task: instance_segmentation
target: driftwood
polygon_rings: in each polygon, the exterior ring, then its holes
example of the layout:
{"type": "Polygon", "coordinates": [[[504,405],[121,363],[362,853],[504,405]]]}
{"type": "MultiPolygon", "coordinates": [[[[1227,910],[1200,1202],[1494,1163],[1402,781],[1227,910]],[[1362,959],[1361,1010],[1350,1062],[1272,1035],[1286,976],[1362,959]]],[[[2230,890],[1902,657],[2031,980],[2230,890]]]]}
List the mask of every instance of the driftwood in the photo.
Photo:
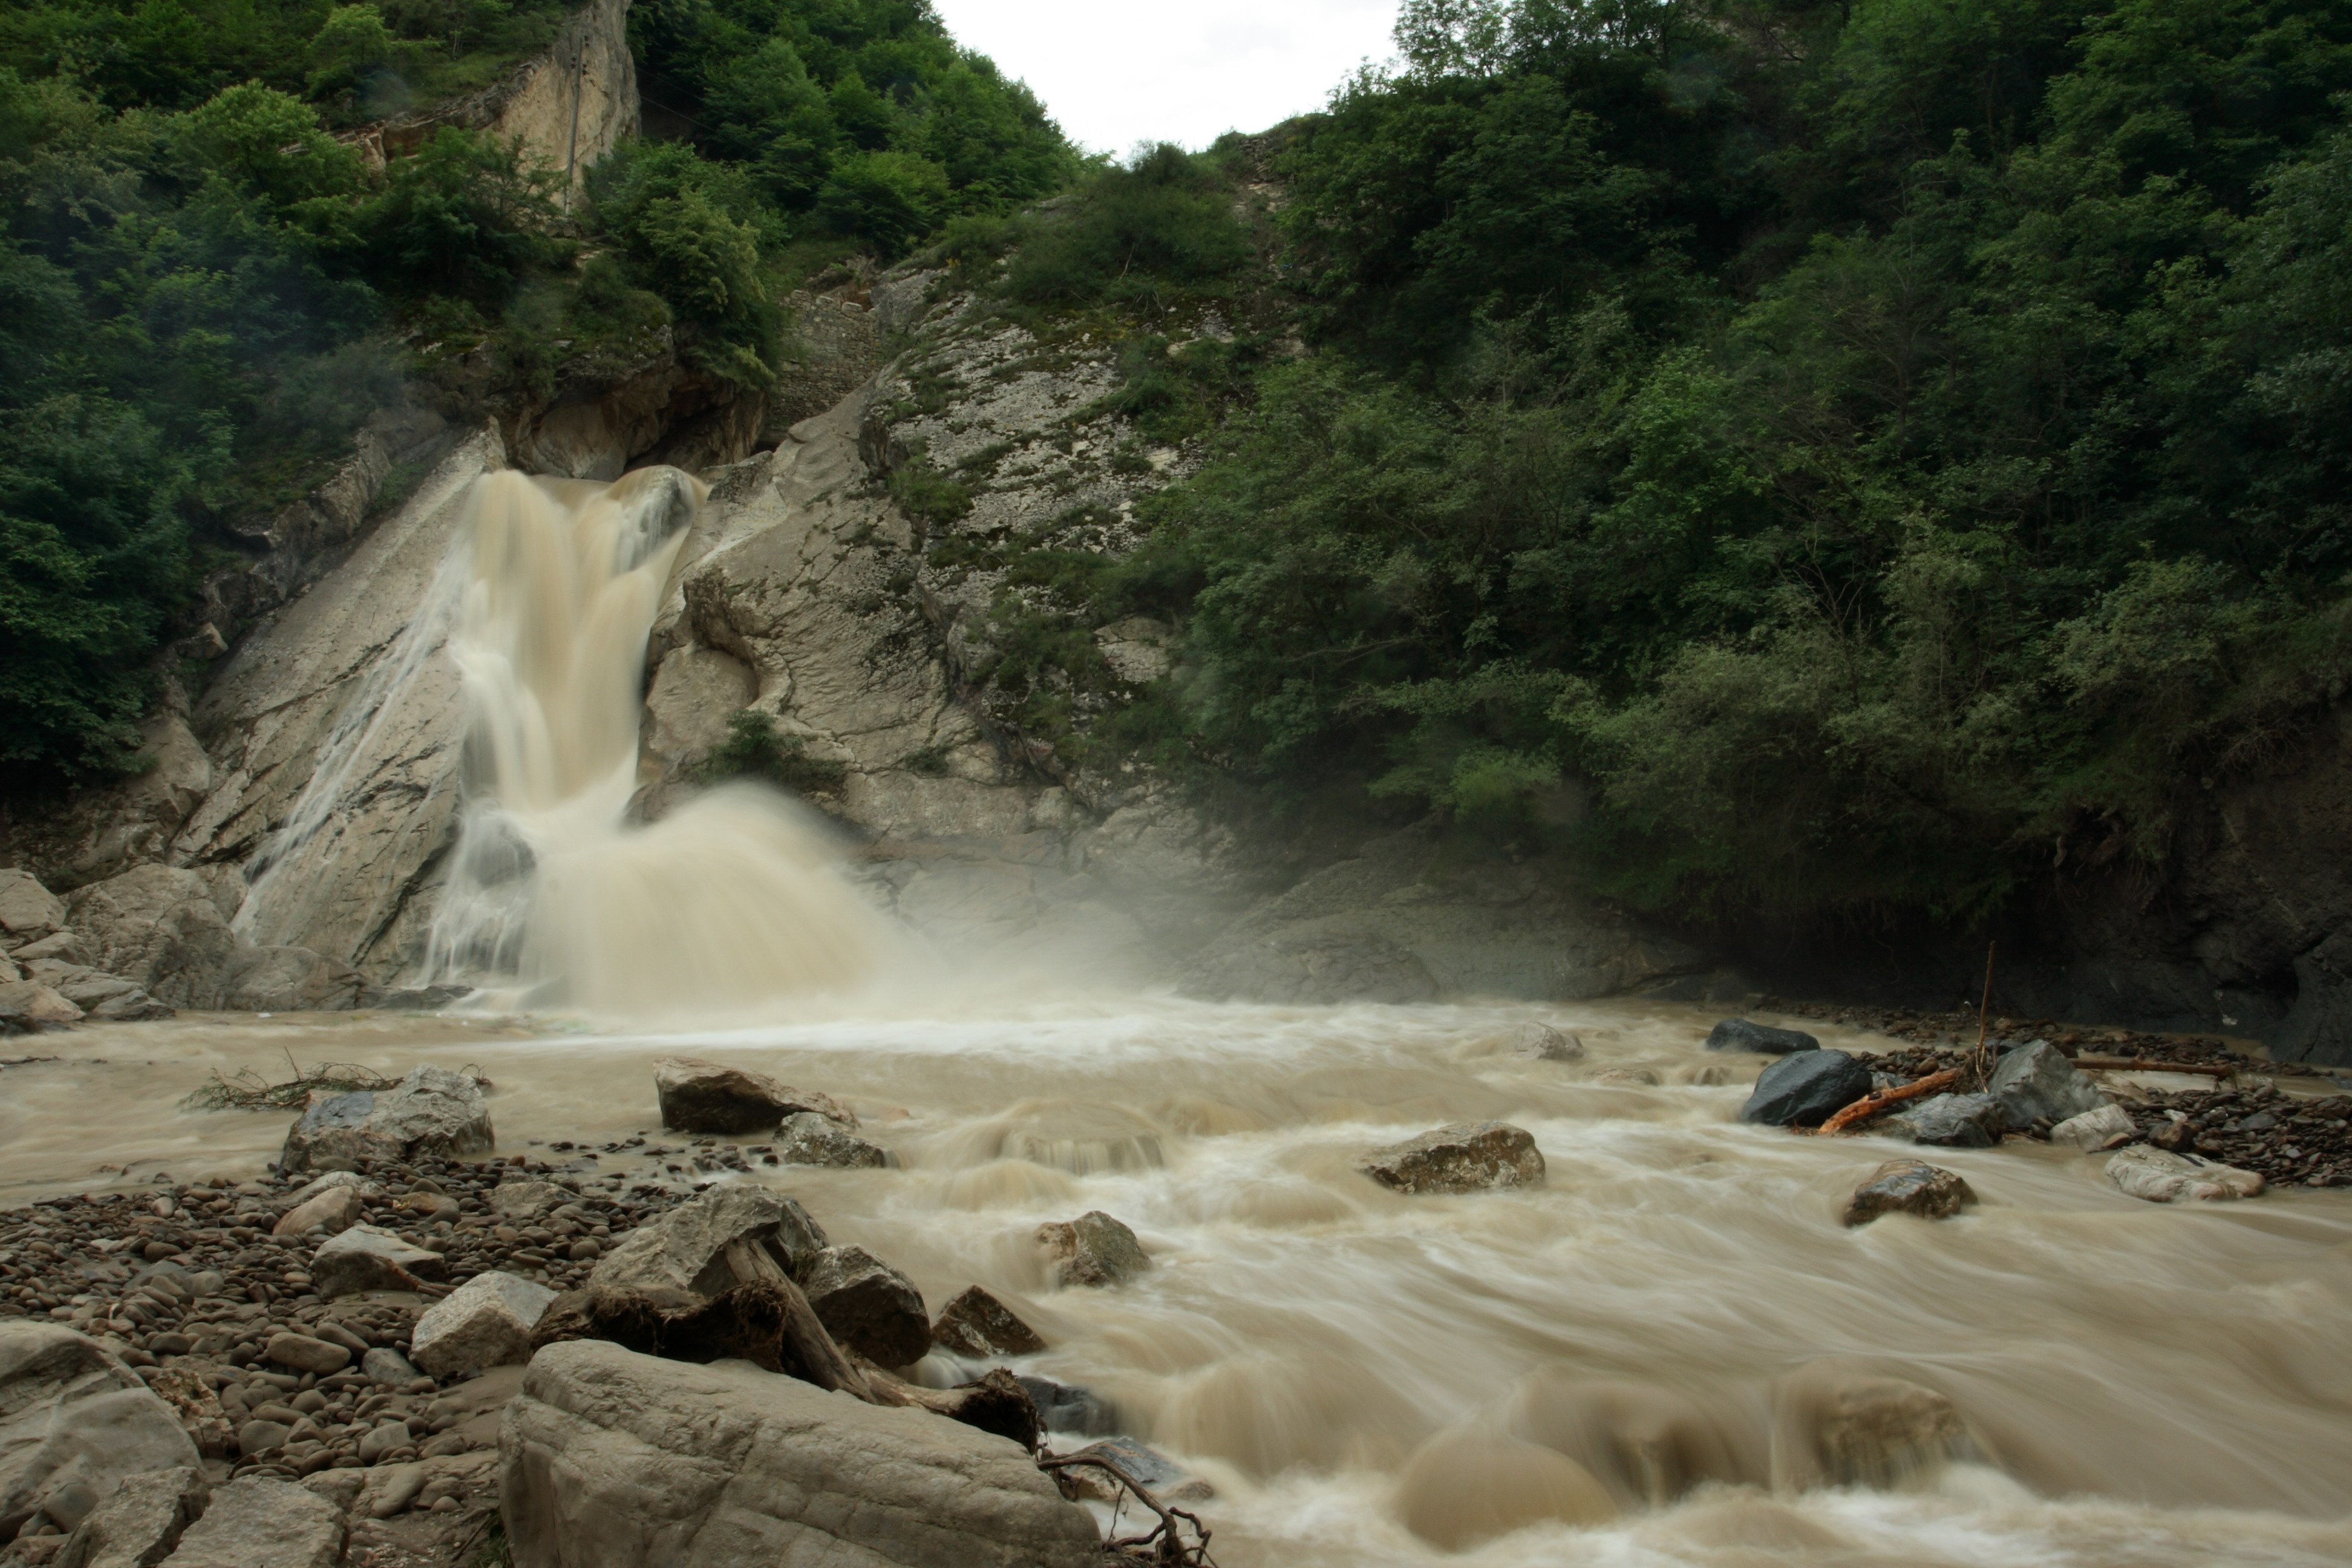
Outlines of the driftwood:
{"type": "Polygon", "coordinates": [[[868,1404],[895,1404],[902,1402],[879,1398],[868,1380],[842,1351],[818,1319],[803,1292],[763,1246],[752,1240],[740,1238],[726,1244],[725,1257],[730,1270],[742,1284],[738,1289],[764,1289],[775,1294],[782,1311],[782,1338],[799,1363],[798,1373],[823,1389],[845,1392],[868,1404]]]}
{"type": "Polygon", "coordinates": [[[1034,1454],[1045,1426],[1034,1401],[1010,1372],[1002,1367],[992,1368],[981,1378],[946,1390],[914,1385],[860,1356],[855,1359],[879,1403],[918,1408],[998,1436],[1008,1437],[1034,1454]]]}
{"type": "Polygon", "coordinates": [[[533,1348],[574,1339],[602,1339],[642,1353],[700,1363],[723,1359],[742,1359],[771,1372],[804,1375],[798,1355],[785,1334],[790,1302],[771,1283],[735,1286],[709,1300],[683,1290],[658,1289],[619,1290],[602,1288],[567,1293],[550,1304],[533,1332],[533,1348]]]}
{"type": "Polygon", "coordinates": [[[1104,1470],[1157,1517],[1158,1524],[1144,1535],[1111,1538],[1104,1544],[1117,1557],[1165,1568],[1216,1568],[1206,1549],[1211,1532],[1194,1513],[1165,1505],[1118,1462],[1100,1456],[1084,1453],[1067,1456],[1040,1455],[1037,1467],[1049,1474],[1082,1466],[1104,1470]],[[1189,1525],[1195,1538],[1189,1545],[1183,1539],[1183,1525],[1189,1525]]]}
{"type": "Polygon", "coordinates": [[[1830,1135],[1857,1122],[1870,1119],[1893,1105],[1934,1092],[1958,1082],[1961,1076],[1961,1069],[1950,1068],[1908,1084],[1874,1093],[1847,1105],[1826,1121],[1815,1131],[1815,1135],[1830,1135]]]}
{"type": "Polygon", "coordinates": [[[2078,1068],[2100,1070],[2160,1071],[2205,1076],[2219,1079],[2234,1076],[2240,1069],[2232,1064],[2181,1063],[2153,1059],[2091,1055],[2079,1055],[2073,1059],[2078,1068]]]}

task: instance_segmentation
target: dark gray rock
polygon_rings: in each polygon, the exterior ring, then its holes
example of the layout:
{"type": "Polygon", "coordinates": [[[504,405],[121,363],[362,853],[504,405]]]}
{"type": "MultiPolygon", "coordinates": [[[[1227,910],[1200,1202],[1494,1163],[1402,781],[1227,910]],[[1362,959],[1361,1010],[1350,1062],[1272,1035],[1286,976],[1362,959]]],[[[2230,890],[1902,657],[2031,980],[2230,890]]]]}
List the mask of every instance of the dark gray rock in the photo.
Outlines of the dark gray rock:
{"type": "Polygon", "coordinates": [[[777,1127],[786,1117],[811,1111],[850,1130],[858,1126],[855,1114],[821,1092],[793,1089],[765,1074],[697,1058],[667,1058],[656,1062],[656,1089],[664,1127],[678,1131],[728,1135],[762,1132],[777,1127]]]}
{"type": "Polygon", "coordinates": [[[1934,1096],[1892,1120],[1894,1129],[1907,1133],[1916,1142],[1940,1147],[1986,1147],[1998,1143],[2008,1126],[2008,1113],[2000,1101],[1987,1094],[1957,1095],[1948,1093],[1934,1096]]]}
{"type": "MultiPolygon", "coordinates": [[[[1196,1503],[1214,1497],[1213,1486],[1149,1447],[1129,1436],[1113,1436],[1079,1449],[1070,1458],[1087,1457],[1106,1459],[1147,1489],[1162,1503],[1196,1503]]],[[[1117,1503],[1124,1490],[1109,1472],[1090,1467],[1076,1467],[1060,1472],[1078,1496],[1105,1503],[1117,1503]]]]}
{"type": "Polygon", "coordinates": [[[2040,1120],[2053,1125],[2106,1104],[2105,1097],[2053,1046],[2043,1040],[2004,1055],[1990,1079],[1987,1091],[2003,1104],[2011,1128],[2022,1129],[2040,1120]]]}
{"type": "Polygon", "coordinates": [[[1739,1114],[1742,1121],[1767,1125],[1817,1127],[1841,1109],[1872,1092],[1872,1074],[1859,1060],[1843,1052],[1814,1049],[1797,1051],[1767,1067],[1739,1114]]]}
{"type": "Polygon", "coordinates": [[[837,1342],[887,1367],[908,1366],[929,1350],[930,1328],[922,1296],[905,1276],[860,1247],[828,1247],[813,1255],[801,1271],[798,1282],[818,1319],[837,1342]]]}
{"type": "Polygon", "coordinates": [[[992,1294],[974,1285],[947,1302],[929,1330],[932,1342],[953,1352],[974,1357],[1032,1354],[1047,1348],[1041,1336],[992,1294]]]}
{"type": "Polygon", "coordinates": [[[1810,1034],[1757,1024],[1743,1018],[1731,1018],[1719,1021],[1710,1032],[1706,1044],[1708,1049],[1780,1055],[1819,1049],[1819,1041],[1810,1034]]]}
{"type": "Polygon", "coordinates": [[[1956,1173],[1920,1161],[1906,1159],[1885,1162],[1856,1190],[1843,1215],[1843,1223],[1849,1227],[1864,1225],[1890,1213],[1903,1213],[1927,1219],[1948,1217],[1978,1201],[1969,1184],[1956,1173]]]}
{"type": "Polygon", "coordinates": [[[1016,1381],[1030,1396],[1045,1426],[1051,1431],[1096,1437],[1117,1435],[1122,1423],[1116,1408],[1084,1386],[1061,1384],[1040,1376],[1020,1375],[1016,1381]]]}

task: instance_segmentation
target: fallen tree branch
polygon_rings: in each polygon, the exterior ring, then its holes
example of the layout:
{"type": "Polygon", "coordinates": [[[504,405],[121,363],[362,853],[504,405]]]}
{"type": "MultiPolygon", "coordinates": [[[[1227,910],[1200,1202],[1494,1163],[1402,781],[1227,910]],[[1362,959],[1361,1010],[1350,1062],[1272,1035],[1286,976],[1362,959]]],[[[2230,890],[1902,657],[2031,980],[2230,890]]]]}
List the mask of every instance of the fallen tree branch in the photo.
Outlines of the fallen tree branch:
{"type": "Polygon", "coordinates": [[[797,1285],[761,1245],[753,1240],[740,1238],[725,1244],[725,1258],[731,1271],[743,1285],[765,1283],[776,1289],[783,1303],[782,1338],[804,1367],[808,1380],[822,1388],[847,1393],[866,1403],[892,1405],[905,1402],[882,1397],[829,1335],[797,1285]]]}
{"type": "Polygon", "coordinates": [[[2240,1069],[2232,1064],[2183,1063],[2151,1059],[2093,1055],[2079,1055],[2074,1058],[2074,1066],[2084,1069],[2173,1072],[2210,1077],[2219,1079],[2234,1076],[2240,1069]]]}
{"type": "Polygon", "coordinates": [[[1931,1093],[1958,1081],[1962,1069],[1948,1068],[1899,1087],[1873,1093],[1844,1107],[1814,1130],[1814,1135],[1830,1135],[1857,1122],[1870,1119],[1893,1105],[1931,1093]]]}
{"type": "Polygon", "coordinates": [[[1067,1456],[1041,1455],[1036,1461],[1038,1468],[1050,1473],[1080,1466],[1103,1469],[1158,1517],[1159,1523],[1145,1535],[1114,1539],[1105,1543],[1112,1552],[1167,1568],[1216,1568],[1206,1549],[1211,1533],[1195,1514],[1165,1505],[1118,1462],[1094,1454],[1082,1453],[1067,1456]],[[1190,1526],[1197,1540],[1191,1545],[1185,1544],[1179,1521],[1190,1526]]]}

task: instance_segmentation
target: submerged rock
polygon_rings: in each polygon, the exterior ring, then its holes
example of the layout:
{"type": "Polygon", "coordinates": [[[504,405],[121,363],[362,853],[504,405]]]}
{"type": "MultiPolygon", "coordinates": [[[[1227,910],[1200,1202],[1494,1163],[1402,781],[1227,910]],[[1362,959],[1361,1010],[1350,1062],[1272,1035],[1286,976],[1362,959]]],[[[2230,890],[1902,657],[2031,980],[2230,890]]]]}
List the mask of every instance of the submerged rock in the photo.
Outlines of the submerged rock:
{"type": "Polygon", "coordinates": [[[1950,1462],[1979,1458],[1979,1447],[1951,1400],[1935,1389],[1853,1363],[1833,1359],[1811,1364],[1784,1379],[1775,1391],[1770,1461],[1774,1490],[1791,1493],[1823,1487],[1859,1486],[1883,1490],[1895,1489],[1928,1476],[1950,1462]]]}
{"type": "Polygon", "coordinates": [[[1582,1060],[1587,1053],[1580,1037],[1538,1022],[1531,1021],[1519,1026],[1507,1039],[1505,1048],[1507,1054],[1549,1061],[1569,1062],[1582,1060]]]}
{"type": "Polygon", "coordinates": [[[1893,1160],[1883,1164],[1855,1191],[1843,1213],[1843,1223],[1849,1227],[1862,1226],[1888,1214],[1902,1213],[1927,1219],[1948,1218],[1978,1201],[1970,1186],[1955,1173],[1916,1160],[1893,1160]]]}
{"type": "Polygon", "coordinates": [[[1150,1260],[1131,1230],[1120,1221],[1100,1211],[1092,1211],[1071,1222],[1050,1222],[1038,1227],[1036,1237],[1045,1249],[1057,1283],[1064,1286],[1108,1287],[1131,1279],[1151,1268],[1150,1260]]]}
{"type": "Polygon", "coordinates": [[[790,1088],[768,1075],[695,1058],[667,1058],[656,1063],[656,1087],[664,1127],[681,1131],[728,1135],[763,1132],[778,1127],[786,1117],[811,1111],[849,1129],[857,1126],[856,1116],[826,1095],[790,1088]]]}
{"type": "Polygon", "coordinates": [[[303,1114],[289,1132],[279,1163],[285,1172],[353,1168],[373,1162],[404,1163],[422,1157],[488,1153],[495,1145],[495,1134],[480,1087],[470,1076],[435,1067],[419,1067],[389,1091],[314,1092],[303,1114]]]}
{"type": "Polygon", "coordinates": [[[438,1378],[472,1377],[492,1367],[529,1361],[532,1332],[557,1293],[543,1286],[500,1269],[479,1273],[426,1310],[414,1327],[409,1354],[416,1366],[438,1378]]]}
{"type": "Polygon", "coordinates": [[[1945,1094],[1927,1099],[1892,1121],[1918,1143],[1944,1147],[1988,1147],[1999,1142],[2008,1125],[2008,1112],[2000,1100],[1988,1094],[1945,1094]]]}
{"type": "Polygon", "coordinates": [[[1854,1058],[1839,1051],[1825,1051],[1815,1048],[1793,1053],[1766,1068],[1738,1117],[1743,1122],[1776,1126],[1817,1127],[1846,1106],[1872,1092],[1871,1070],[1854,1058]]]}
{"type": "Polygon", "coordinates": [[[897,1164],[892,1153],[846,1130],[841,1124],[816,1111],[803,1111],[788,1116],[778,1130],[775,1141],[777,1156],[785,1163],[848,1168],[884,1168],[897,1164]]]}
{"type": "Polygon", "coordinates": [[[922,1358],[929,1347],[930,1332],[923,1299],[905,1276],[861,1247],[827,1247],[807,1259],[798,1282],[819,1320],[836,1342],[886,1367],[906,1366],[922,1358]]]}
{"type": "Polygon", "coordinates": [[[1986,1090],[2003,1104],[2011,1129],[2024,1129],[2040,1121],[2053,1125],[2107,1104],[2105,1097],[2051,1043],[2039,1040],[2004,1055],[1991,1074],[1986,1090]]]}
{"type": "Polygon", "coordinates": [[[1819,1041],[1811,1034],[1757,1024],[1742,1017],[1720,1020],[1710,1032],[1706,1044],[1707,1049],[1781,1055],[1819,1049],[1819,1041]]]}
{"type": "MultiPolygon", "coordinates": [[[[1101,1459],[1116,1465],[1127,1476],[1147,1489],[1162,1503],[1194,1503],[1215,1497],[1213,1485],[1139,1441],[1125,1436],[1114,1436],[1087,1445],[1062,1458],[1101,1459]]],[[[1114,1503],[1124,1491],[1110,1472],[1092,1466],[1076,1466],[1056,1472],[1065,1495],[1114,1503]]]]}
{"type": "Polygon", "coordinates": [[[787,1273],[796,1273],[804,1262],[827,1245],[824,1232],[794,1199],[747,1183],[730,1183],[713,1187],[631,1232],[601,1258],[588,1279],[589,1287],[620,1290],[671,1289],[712,1298],[738,1282],[724,1256],[728,1243],[742,1238],[763,1246],[787,1273]]]}
{"type": "Polygon", "coordinates": [[[1085,1386],[1062,1384],[1047,1378],[1024,1374],[1016,1377],[1016,1382],[1030,1397],[1044,1426],[1050,1430],[1085,1436],[1105,1436],[1118,1434],[1121,1424],[1117,1409],[1085,1386]]]}
{"type": "Polygon", "coordinates": [[[2256,1173],[2216,1163],[2193,1154],[2176,1153],[2142,1144],[2126,1147],[2109,1158],[2104,1171],[2108,1180],[2127,1194],[2145,1201],[2168,1204],[2225,1201],[2259,1195],[2264,1189],[2264,1179],[2256,1173]]]}
{"type": "Polygon", "coordinates": [[[993,1295],[975,1284],[952,1299],[941,1309],[929,1331],[932,1342],[955,1353],[976,1357],[1032,1354],[1047,1348],[1040,1335],[993,1295]]]}
{"type": "Polygon", "coordinates": [[[1528,1131],[1506,1123],[1489,1121],[1450,1125],[1370,1153],[1356,1167],[1384,1186],[1407,1194],[1456,1194],[1539,1184],[1547,1173],[1544,1159],[1528,1131]]]}

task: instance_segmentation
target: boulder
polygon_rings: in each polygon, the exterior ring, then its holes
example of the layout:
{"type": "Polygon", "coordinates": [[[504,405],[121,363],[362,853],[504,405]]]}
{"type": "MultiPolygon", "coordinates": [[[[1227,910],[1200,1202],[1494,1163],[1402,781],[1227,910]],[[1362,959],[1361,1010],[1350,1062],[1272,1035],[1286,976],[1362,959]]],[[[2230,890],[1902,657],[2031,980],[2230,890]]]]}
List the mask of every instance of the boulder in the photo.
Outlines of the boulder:
{"type": "Polygon", "coordinates": [[[1018,1375],[1015,1380],[1031,1399],[1042,1424],[1049,1430],[1086,1436],[1115,1436],[1122,1425],[1118,1410],[1089,1389],[1033,1375],[1018,1375]]]}
{"type": "Polygon", "coordinates": [[[1498,1121],[1449,1125],[1369,1153],[1356,1167],[1384,1186],[1407,1194],[1466,1193],[1542,1183],[1547,1169],[1542,1156],[1527,1131],[1498,1121]]]}
{"type": "Polygon", "coordinates": [[[1064,1286],[1107,1287],[1125,1281],[1150,1268],[1150,1260],[1129,1227],[1102,1211],[1092,1211],[1071,1222],[1050,1222],[1038,1227],[1036,1237],[1045,1248],[1056,1283],[1064,1286]]]}
{"type": "Polygon", "coordinates": [[[2137,1136],[2137,1127],[2129,1114],[2118,1106],[2108,1104],[2067,1119],[2053,1127],[2049,1138],[2053,1144],[2078,1148],[2087,1153],[2111,1149],[2131,1142],[2137,1136]]]}
{"type": "Polygon", "coordinates": [[[1950,1461],[1981,1458],[1980,1447],[1950,1399],[1932,1388],[1841,1358],[1810,1363],[1780,1382],[1773,1397],[1770,1468],[1773,1489],[1783,1494],[1828,1487],[1860,1487],[1893,1491],[1932,1475],[1950,1461]]]}
{"type": "Polygon", "coordinates": [[[694,1058],[668,1058],[656,1063],[656,1087],[664,1127],[677,1131],[699,1133],[737,1134],[761,1132],[776,1128],[785,1117],[803,1112],[814,1112],[852,1130],[857,1125],[856,1117],[829,1097],[815,1092],[794,1089],[764,1074],[694,1058]]]}
{"type": "Polygon", "coordinates": [[[47,984],[34,979],[0,984],[0,1009],[38,1028],[63,1027],[80,1022],[85,1016],[84,1009],[47,984]]]}
{"type": "Polygon", "coordinates": [[[729,1242],[745,1238],[762,1244],[788,1273],[797,1273],[802,1263],[827,1245],[823,1231],[796,1201],[752,1184],[738,1182],[715,1185],[628,1234],[598,1261],[588,1286],[616,1290],[674,1289],[711,1298],[737,1282],[723,1255],[729,1242]]]}
{"type": "Polygon", "coordinates": [[[1818,1127],[1840,1110],[1872,1092],[1873,1079],[1869,1069],[1858,1059],[1841,1051],[1824,1051],[1817,1047],[1790,1054],[1766,1067],[1738,1117],[1744,1122],[1773,1126],[1818,1127]]]}
{"type": "Polygon", "coordinates": [[[414,1326],[409,1354],[415,1365],[437,1378],[472,1377],[494,1366],[523,1363],[530,1359],[532,1332],[556,1293],[545,1287],[504,1271],[492,1270],[477,1275],[425,1311],[414,1326]]]}
{"type": "Polygon", "coordinates": [[[202,1457],[171,1409],[119,1360],[93,1342],[59,1323],[0,1319],[0,1540],[14,1536],[53,1489],[79,1481],[100,1501],[129,1476],[173,1468],[200,1468],[202,1457]]]}
{"type": "Polygon", "coordinates": [[[333,1502],[293,1482],[265,1476],[248,1476],[216,1488],[201,1519],[189,1527],[167,1562],[173,1568],[336,1568],[344,1547],[344,1514],[333,1502]]]}
{"type": "Polygon", "coordinates": [[[1102,1546],[1091,1515],[1062,1496],[1018,1444],[918,1409],[880,1407],[735,1362],[698,1366],[643,1356],[603,1342],[579,1341],[545,1347],[534,1359],[499,1433],[499,1498],[516,1568],[728,1568],[752,1562],[827,1568],[1097,1568],[1102,1546]]]}
{"type": "Polygon", "coordinates": [[[952,1299],[941,1309],[929,1331],[931,1342],[952,1352],[978,1358],[1036,1353],[1047,1348],[1041,1336],[992,1294],[975,1284],[952,1299]]]}
{"type": "Polygon", "coordinates": [[[1893,1127],[1908,1133],[1916,1142],[1940,1147],[1986,1147],[1998,1143],[2008,1125],[2008,1112],[2000,1100],[1988,1094],[1945,1094],[1930,1097],[1892,1121],[1893,1127]]]}
{"type": "Polygon", "coordinates": [[[1843,1213],[1843,1223],[1849,1227],[1862,1226],[1888,1214],[1902,1213],[1930,1220],[1951,1216],[1978,1201],[1969,1184],[1956,1173],[1917,1160],[1894,1160],[1882,1164],[1855,1191],[1843,1213]]]}
{"type": "Polygon", "coordinates": [[[272,1334],[263,1350],[268,1360],[293,1372],[326,1376],[343,1369],[353,1359],[350,1348],[326,1340],[290,1332],[272,1334]]]}
{"type": "Polygon", "coordinates": [[[2210,1161],[2193,1154],[2170,1152],[2144,1144],[2127,1146],[2108,1158],[2105,1169],[2105,1177],[2126,1194],[2150,1202],[2169,1204],[2223,1201],[2259,1195],[2264,1189],[2264,1179],[2258,1173],[2210,1161]]]}
{"type": "Polygon", "coordinates": [[[411,1244],[391,1232],[365,1225],[352,1226],[320,1244],[309,1268],[318,1294],[328,1300],[374,1289],[416,1290],[422,1282],[441,1279],[446,1263],[441,1255],[411,1244]]]}
{"type": "Polygon", "coordinates": [[[354,1186],[336,1185],[320,1192],[288,1211],[272,1227],[272,1235],[300,1237],[315,1226],[322,1226],[331,1235],[340,1233],[361,1222],[365,1210],[358,1190],[354,1186]]]}
{"type": "Polygon", "coordinates": [[[135,1022],[173,1017],[176,1010],[121,977],[100,975],[63,988],[60,993],[85,1009],[89,1019],[103,1022],[135,1022]]]}
{"type": "Polygon", "coordinates": [[[0,868],[0,931],[10,937],[28,942],[47,937],[66,924],[65,904],[47,890],[34,876],[19,868],[0,868]]]}
{"type": "Polygon", "coordinates": [[[390,1387],[401,1387],[415,1381],[423,1375],[419,1369],[399,1352],[386,1347],[376,1347],[365,1352],[361,1363],[362,1373],[378,1384],[390,1387]]]}
{"type": "Polygon", "coordinates": [[[302,1116],[289,1132],[278,1163],[285,1172],[356,1168],[366,1161],[404,1162],[426,1155],[444,1157],[489,1152],[496,1138],[479,1085],[470,1076],[435,1067],[419,1067],[389,1091],[314,1092],[302,1116]]]}
{"type": "Polygon", "coordinates": [[[1709,1033],[1705,1046],[1711,1050],[1738,1051],[1784,1056],[1820,1048],[1817,1038],[1807,1033],[1764,1026],[1740,1017],[1720,1020],[1709,1033]]]}
{"type": "Polygon", "coordinates": [[[2105,1098],[2054,1046],[2039,1039],[2003,1056],[1990,1076],[1986,1090],[2003,1104],[2011,1129],[2023,1130],[2039,1120],[2053,1125],[2107,1104],[2105,1098]]]}
{"type": "Polygon", "coordinates": [[[128,1478],[74,1529],[71,1536],[51,1563],[51,1568],[153,1568],[174,1550],[187,1528],[205,1509],[211,1491],[200,1469],[176,1466],[128,1478]]]}
{"type": "MultiPolygon", "coordinates": [[[[95,968],[95,954],[87,942],[77,932],[69,929],[60,929],[47,936],[27,942],[13,951],[11,957],[20,964],[41,961],[55,961],[88,968],[95,968]]],[[[0,879],[8,874],[0,871],[0,879]]]]}
{"type": "MultiPolygon", "coordinates": [[[[1064,1457],[1101,1458],[1116,1464],[1129,1477],[1151,1491],[1163,1503],[1196,1503],[1214,1497],[1212,1485],[1139,1441],[1125,1436],[1114,1436],[1087,1445],[1064,1457]]],[[[1118,1501],[1123,1490],[1107,1471],[1083,1466],[1059,1472],[1067,1490],[1080,1497],[1108,1503],[1118,1501]]]]}
{"type": "Polygon", "coordinates": [[[221,967],[218,1005],[228,1010],[265,1012],[349,1011],[364,1004],[368,984],[352,966],[300,946],[240,947],[221,967]]]}
{"type": "Polygon", "coordinates": [[[76,890],[68,908],[67,923],[85,937],[93,967],[133,981],[163,1003],[185,1006],[209,1006],[218,1004],[221,973],[239,947],[225,910],[213,884],[194,870],[150,863],[76,890]]]}
{"type": "Polygon", "coordinates": [[[887,1368],[909,1365],[927,1353],[931,1337],[922,1296],[902,1274],[859,1247],[825,1247],[806,1261],[797,1280],[816,1316],[837,1342],[887,1368]]]}
{"type": "Polygon", "coordinates": [[[855,1134],[837,1122],[815,1111],[802,1111],[787,1116],[776,1134],[776,1152],[782,1163],[845,1168],[879,1168],[896,1165],[896,1158],[887,1151],[855,1134]]]}
{"type": "Polygon", "coordinates": [[[1586,1054],[1584,1045],[1577,1036],[1562,1032],[1539,1022],[1530,1021],[1518,1026],[1507,1038],[1505,1048],[1507,1054],[1556,1062],[1570,1062],[1582,1060],[1586,1054]]]}

